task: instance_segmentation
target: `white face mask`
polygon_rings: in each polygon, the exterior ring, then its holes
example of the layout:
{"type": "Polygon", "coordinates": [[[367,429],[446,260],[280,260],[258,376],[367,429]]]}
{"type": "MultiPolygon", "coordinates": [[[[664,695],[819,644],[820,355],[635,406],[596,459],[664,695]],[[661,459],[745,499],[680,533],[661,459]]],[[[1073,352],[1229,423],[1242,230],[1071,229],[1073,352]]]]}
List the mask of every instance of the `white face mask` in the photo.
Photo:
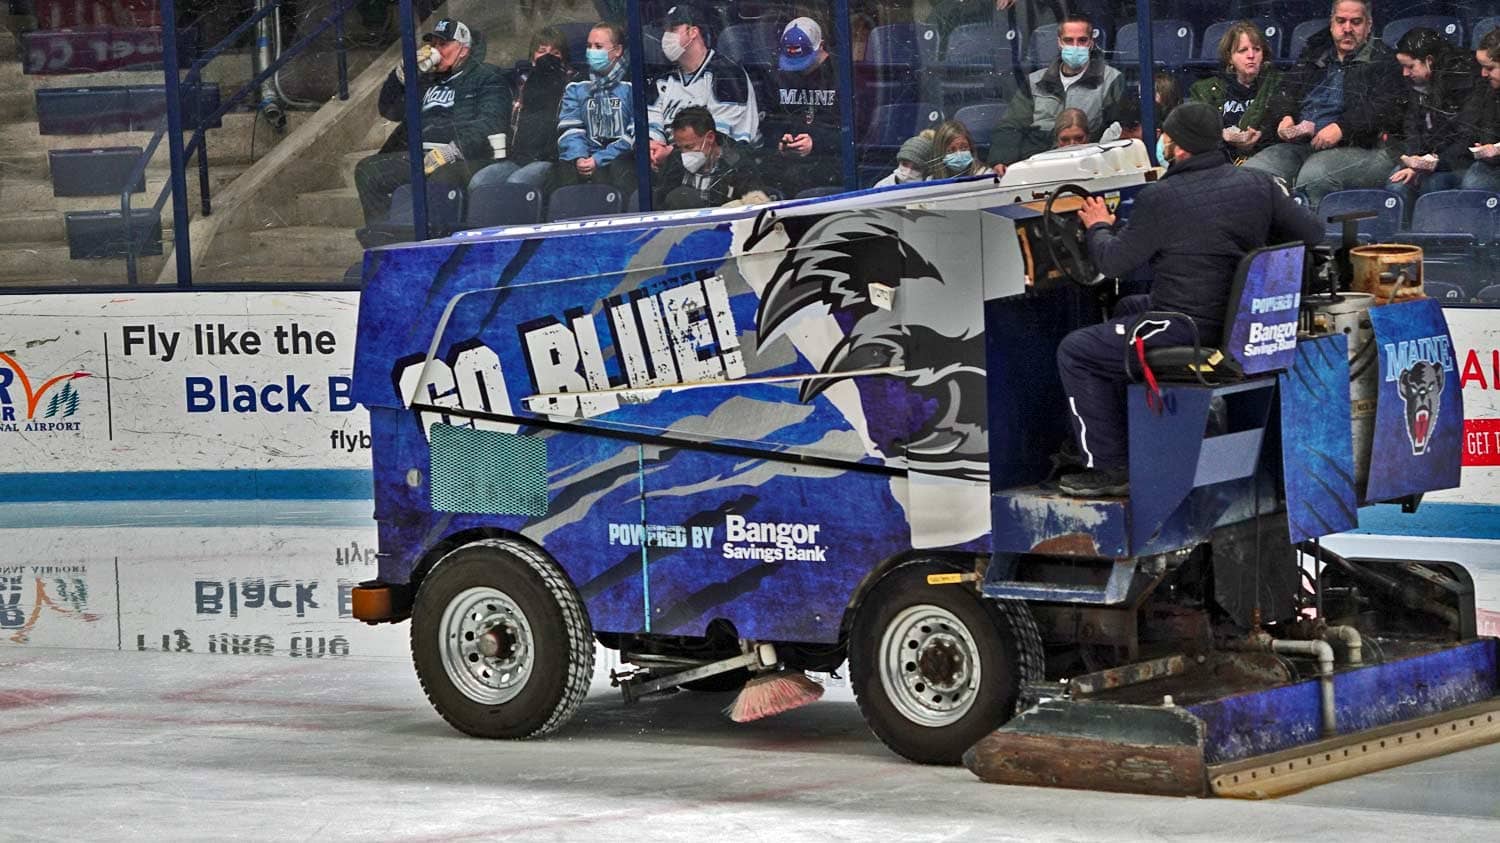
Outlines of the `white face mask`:
{"type": "Polygon", "coordinates": [[[922,179],[922,174],[917,168],[906,165],[899,165],[895,171],[895,175],[898,182],[903,182],[916,181],[922,179]]]}
{"type": "Polygon", "coordinates": [[[663,34],[661,44],[663,52],[668,60],[675,62],[684,54],[685,48],[681,42],[679,34],[675,32],[669,31],[663,34]]]}
{"type": "Polygon", "coordinates": [[[706,153],[699,151],[688,151],[681,153],[682,163],[685,170],[690,173],[697,173],[705,165],[707,158],[706,153]]]}

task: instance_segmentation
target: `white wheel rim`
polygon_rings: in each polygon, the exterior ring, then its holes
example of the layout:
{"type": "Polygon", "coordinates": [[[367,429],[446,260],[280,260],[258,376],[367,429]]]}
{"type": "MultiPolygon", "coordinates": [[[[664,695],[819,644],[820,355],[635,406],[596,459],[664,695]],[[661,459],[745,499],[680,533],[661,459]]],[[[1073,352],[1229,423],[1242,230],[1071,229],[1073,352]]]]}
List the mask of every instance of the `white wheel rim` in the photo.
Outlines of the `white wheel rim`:
{"type": "Polygon", "coordinates": [[[902,716],[917,724],[930,727],[943,727],[957,722],[969,711],[977,697],[982,676],[978,645],[964,623],[945,608],[924,604],[906,608],[887,625],[879,647],[880,678],[887,697],[902,716]]]}
{"type": "Polygon", "coordinates": [[[517,603],[505,593],[491,587],[474,587],[462,592],[448,603],[438,629],[439,646],[443,667],[453,685],[468,698],[479,704],[493,705],[508,702],[521,692],[531,675],[535,659],[533,636],[529,622],[517,603]]]}

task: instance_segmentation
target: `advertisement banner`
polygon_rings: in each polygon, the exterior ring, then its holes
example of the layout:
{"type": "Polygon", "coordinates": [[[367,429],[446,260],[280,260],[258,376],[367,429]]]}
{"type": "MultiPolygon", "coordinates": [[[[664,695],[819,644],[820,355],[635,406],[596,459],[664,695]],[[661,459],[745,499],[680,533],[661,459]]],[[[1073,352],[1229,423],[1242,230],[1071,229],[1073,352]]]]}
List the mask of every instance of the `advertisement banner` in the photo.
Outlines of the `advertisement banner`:
{"type": "Polygon", "coordinates": [[[1379,365],[1375,429],[1366,501],[1385,501],[1428,490],[1459,486],[1463,410],[1453,343],[1441,308],[1436,300],[1427,299],[1372,308],[1369,313],[1374,332],[1379,365]]]}
{"type": "Polygon", "coordinates": [[[9,456],[2,473],[27,475],[30,482],[5,484],[0,501],[34,500],[297,497],[326,498],[343,482],[364,486],[346,491],[369,497],[368,415],[352,401],[349,389],[355,331],[357,293],[167,293],[135,296],[105,295],[2,297],[0,303],[0,440],[9,456]],[[120,473],[156,472],[147,477],[120,477],[120,473]],[[73,472],[89,472],[86,484],[73,472]]]}
{"type": "Polygon", "coordinates": [[[1444,310],[1453,339],[1458,383],[1462,392],[1464,419],[1462,483],[1458,489],[1434,493],[1427,500],[1500,505],[1500,321],[1494,308],[1450,308],[1444,310]]]}

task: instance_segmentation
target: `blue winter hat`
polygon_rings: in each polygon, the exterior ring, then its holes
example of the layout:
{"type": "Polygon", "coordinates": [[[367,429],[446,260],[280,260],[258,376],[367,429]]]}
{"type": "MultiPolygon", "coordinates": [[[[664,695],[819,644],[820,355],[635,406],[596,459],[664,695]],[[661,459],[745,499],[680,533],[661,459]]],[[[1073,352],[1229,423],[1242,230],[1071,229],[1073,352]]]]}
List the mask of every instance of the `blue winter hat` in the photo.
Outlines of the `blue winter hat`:
{"type": "Polygon", "coordinates": [[[819,48],[822,44],[822,32],[818,24],[810,18],[798,17],[789,22],[783,31],[780,41],[778,66],[782,71],[793,72],[800,72],[808,69],[817,61],[819,48]]]}

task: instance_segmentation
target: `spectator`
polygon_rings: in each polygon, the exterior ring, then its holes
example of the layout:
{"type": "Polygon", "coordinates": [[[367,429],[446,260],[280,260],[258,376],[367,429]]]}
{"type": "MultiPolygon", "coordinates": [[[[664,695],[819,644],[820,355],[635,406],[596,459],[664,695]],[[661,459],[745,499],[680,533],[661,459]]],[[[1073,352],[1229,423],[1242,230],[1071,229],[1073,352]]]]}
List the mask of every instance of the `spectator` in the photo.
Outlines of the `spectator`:
{"type": "Polygon", "coordinates": [[[1251,21],[1243,20],[1230,26],[1219,42],[1217,51],[1221,69],[1216,75],[1199,81],[1190,88],[1190,100],[1206,103],[1221,110],[1224,141],[1235,163],[1240,164],[1275,140],[1277,118],[1270,106],[1282,75],[1269,60],[1270,52],[1269,44],[1259,27],[1251,21]]]}
{"type": "Polygon", "coordinates": [[[1053,148],[1060,148],[1087,144],[1089,140],[1088,131],[1088,116],[1081,109],[1069,108],[1060,113],[1056,121],[1053,136],[1053,148]]]}
{"type": "Polygon", "coordinates": [[[1100,139],[1101,142],[1119,140],[1142,139],[1143,134],[1140,98],[1135,94],[1127,94],[1120,101],[1117,107],[1117,121],[1105,130],[1100,139]]]}
{"type": "Polygon", "coordinates": [[[1500,30],[1494,30],[1483,36],[1475,55],[1481,70],[1482,82],[1475,85],[1456,120],[1452,140],[1444,157],[1453,171],[1463,170],[1461,188],[1500,191],[1500,30]]]}
{"type": "Polygon", "coordinates": [[[706,107],[688,106],[680,110],[670,125],[674,150],[663,160],[654,205],[661,210],[676,210],[722,205],[764,187],[750,154],[744,146],[720,134],[713,116],[706,107]]]}
{"type": "Polygon", "coordinates": [[[931,138],[919,135],[908,139],[900,147],[897,154],[897,166],[891,173],[876,183],[874,187],[881,187],[912,183],[926,180],[933,158],[933,148],[931,138]]]}
{"type": "MultiPolygon", "coordinates": [[[[464,187],[474,171],[494,158],[489,135],[508,131],[511,102],[499,69],[483,62],[483,44],[462,21],[446,18],[439,20],[418,50],[419,84],[422,92],[421,135],[426,152],[423,166],[428,180],[464,187]]],[[[367,224],[385,220],[389,216],[391,196],[397,187],[410,181],[404,120],[405,81],[403,64],[399,62],[385,80],[379,96],[379,112],[384,118],[400,123],[379,152],[360,161],[355,167],[355,182],[367,224]]]]}
{"type": "Polygon", "coordinates": [[[1411,209],[1420,194],[1459,187],[1462,178],[1441,155],[1453,143],[1458,110],[1473,91],[1477,77],[1475,61],[1470,54],[1452,47],[1441,34],[1431,28],[1416,28],[1407,32],[1397,44],[1396,58],[1410,84],[1405,117],[1402,155],[1385,188],[1404,197],[1406,209],[1411,209]]]}
{"type": "Polygon", "coordinates": [[[554,185],[563,185],[600,181],[614,185],[628,194],[634,192],[637,182],[633,157],[634,133],[632,86],[626,79],[630,67],[624,51],[624,32],[618,25],[600,21],[589,32],[587,52],[591,79],[570,84],[564,94],[557,125],[561,134],[557,141],[560,160],[554,170],[554,185]]]}
{"type": "Polygon", "coordinates": [[[777,100],[770,112],[767,141],[775,150],[780,184],[786,196],[793,196],[808,188],[842,185],[842,124],[836,67],[825,47],[821,27],[810,17],[797,17],[783,28],[778,53],[778,67],[774,82],[777,100]]]}
{"type": "Polygon", "coordinates": [[[1166,118],[1182,101],[1181,91],[1176,76],[1166,71],[1157,71],[1153,77],[1153,85],[1155,109],[1154,116],[1157,123],[1164,125],[1166,118]]]}
{"type": "Polygon", "coordinates": [[[662,49],[667,59],[675,63],[675,69],[654,81],[647,91],[647,105],[652,167],[658,170],[673,151],[667,128],[682,109],[692,106],[705,107],[714,118],[716,134],[738,143],[753,146],[759,144],[759,113],[754,90],[744,68],[710,49],[706,15],[690,4],[680,3],[668,9],[663,22],[662,49]]]}
{"type": "Polygon", "coordinates": [[[1056,117],[1065,108],[1079,108],[1089,117],[1089,138],[1099,138],[1106,127],[1115,122],[1117,106],[1125,86],[1119,71],[1107,65],[1094,44],[1092,22],[1082,15],[1069,15],[1058,28],[1059,56],[1050,66],[1034,71],[1027,77],[1025,86],[1014,97],[992,136],[989,159],[1001,173],[1004,166],[1050,148],[1056,117]]]}
{"type": "Polygon", "coordinates": [[[1369,0],[1336,0],[1331,11],[1329,31],[1315,33],[1295,66],[1285,74],[1274,101],[1273,115],[1279,141],[1251,157],[1244,166],[1267,172],[1304,192],[1314,206],[1330,191],[1352,188],[1378,188],[1386,182],[1396,161],[1382,139],[1389,132],[1399,132],[1403,89],[1399,67],[1388,47],[1378,39],[1370,39],[1373,23],[1369,0]]]}
{"type": "Polygon", "coordinates": [[[565,33],[549,25],[538,32],[531,44],[531,69],[519,79],[511,121],[513,132],[507,147],[507,159],[479,169],[470,181],[469,190],[485,184],[505,181],[528,184],[539,188],[544,185],[558,153],[558,111],[563,92],[573,76],[565,33]]]}
{"type": "Polygon", "coordinates": [[[934,180],[959,177],[990,174],[991,170],[973,154],[974,144],[966,127],[958,121],[948,120],[936,127],[932,140],[934,162],[929,169],[929,178],[934,180]]]}

